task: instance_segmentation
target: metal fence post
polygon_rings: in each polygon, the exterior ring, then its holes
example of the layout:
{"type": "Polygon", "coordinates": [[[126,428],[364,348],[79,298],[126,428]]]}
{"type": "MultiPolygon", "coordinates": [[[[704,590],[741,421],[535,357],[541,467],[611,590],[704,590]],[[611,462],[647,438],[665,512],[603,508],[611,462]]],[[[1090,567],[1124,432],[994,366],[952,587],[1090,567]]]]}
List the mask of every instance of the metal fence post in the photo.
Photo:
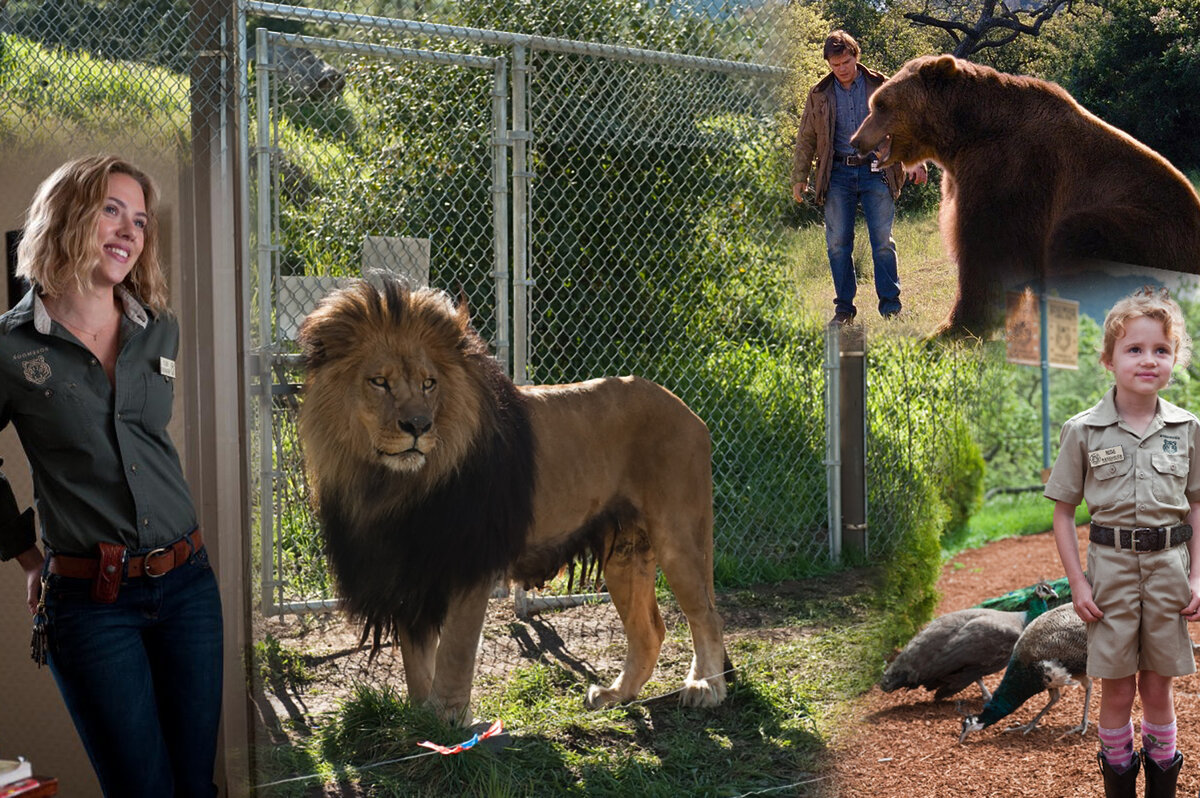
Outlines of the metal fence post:
{"type": "Polygon", "coordinates": [[[826,482],[827,522],[830,559],[835,562],[841,558],[842,538],[842,523],[840,491],[841,483],[840,422],[840,373],[838,329],[828,325],[825,329],[823,370],[824,374],[825,410],[826,482]]]}
{"type": "Polygon", "coordinates": [[[512,215],[513,351],[512,378],[519,386],[529,382],[528,369],[529,344],[528,340],[529,320],[528,316],[530,279],[528,273],[529,193],[530,181],[533,176],[528,164],[528,146],[531,136],[528,126],[529,55],[524,45],[515,44],[512,51],[512,128],[509,134],[512,146],[512,215]]]}
{"type": "Polygon", "coordinates": [[[865,360],[866,338],[864,326],[857,324],[844,324],[838,329],[839,357],[839,421],[840,463],[840,500],[842,520],[842,541],[844,551],[864,556],[868,554],[865,463],[866,457],[866,381],[865,360]]]}

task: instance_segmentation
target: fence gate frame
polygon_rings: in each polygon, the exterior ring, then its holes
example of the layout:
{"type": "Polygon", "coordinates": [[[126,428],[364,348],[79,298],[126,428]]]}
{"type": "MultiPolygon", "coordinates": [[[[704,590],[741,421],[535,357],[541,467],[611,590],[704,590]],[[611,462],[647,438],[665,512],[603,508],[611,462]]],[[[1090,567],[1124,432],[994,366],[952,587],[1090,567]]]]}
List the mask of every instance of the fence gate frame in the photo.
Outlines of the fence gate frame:
{"type": "MultiPolygon", "coordinates": [[[[632,47],[302,7],[258,0],[239,0],[237,32],[242,63],[246,63],[246,14],[255,13],[275,19],[306,22],[442,40],[447,48],[469,42],[507,49],[507,56],[486,57],[439,50],[421,50],[275,32],[260,28],[256,31],[258,146],[249,148],[249,90],[246,72],[239,75],[244,123],[241,127],[243,159],[253,154],[257,167],[256,224],[250,218],[249,178],[243,182],[244,259],[247,264],[244,293],[250,303],[259,296],[258,310],[248,309],[246,323],[270,332],[278,254],[278,218],[272,204],[278,188],[270,165],[275,152],[269,118],[270,43],[495,70],[492,96],[493,244],[496,297],[496,339],[492,343],[501,364],[518,385],[529,383],[529,293],[536,280],[530,273],[531,180],[535,177],[528,164],[529,148],[536,137],[528,124],[531,101],[530,60],[535,51],[584,56],[757,78],[779,79],[788,73],[782,67],[632,47]],[[257,241],[253,258],[250,252],[250,231],[255,231],[257,241]],[[507,115],[511,79],[511,120],[507,115]],[[260,285],[252,284],[256,272],[260,285]]],[[[255,429],[254,413],[258,413],[256,474],[260,518],[263,610],[266,615],[336,607],[336,599],[286,603],[273,600],[282,585],[274,580],[274,478],[271,414],[273,397],[292,388],[273,385],[272,372],[278,366],[295,367],[297,359],[266,336],[257,338],[247,329],[247,385],[258,387],[247,404],[247,429],[255,429]]],[[[520,617],[543,607],[558,607],[607,595],[527,597],[522,589],[515,594],[516,612],[520,617]]],[[[837,448],[826,451],[826,479],[836,490],[837,448]]],[[[244,174],[250,175],[249,163],[243,163],[244,174]]]]}
{"type": "MultiPolygon", "coordinates": [[[[248,218],[244,230],[255,230],[254,258],[247,257],[245,297],[257,299],[257,308],[250,307],[246,315],[257,334],[246,337],[257,344],[247,350],[248,383],[255,400],[246,407],[248,416],[257,411],[257,457],[250,453],[259,482],[256,493],[258,497],[262,610],[264,616],[335,608],[339,599],[287,602],[282,595],[284,584],[277,576],[275,481],[280,475],[276,469],[272,416],[277,397],[295,394],[299,386],[275,380],[276,369],[299,367],[301,358],[280,340],[276,318],[280,271],[279,172],[273,161],[282,151],[277,142],[276,108],[272,101],[272,77],[277,68],[271,61],[272,47],[296,47],[492,72],[491,105],[491,171],[493,270],[496,297],[495,314],[497,337],[493,344],[502,363],[508,360],[509,305],[508,246],[507,134],[508,68],[507,59],[380,45],[256,29],[256,114],[257,146],[249,148],[249,91],[242,91],[245,146],[242,151],[255,156],[256,217],[252,228],[248,218]]],[[[242,203],[248,217],[250,202],[242,203]]],[[[248,194],[249,178],[243,185],[248,194]]],[[[251,417],[247,428],[255,428],[251,417]]]]}

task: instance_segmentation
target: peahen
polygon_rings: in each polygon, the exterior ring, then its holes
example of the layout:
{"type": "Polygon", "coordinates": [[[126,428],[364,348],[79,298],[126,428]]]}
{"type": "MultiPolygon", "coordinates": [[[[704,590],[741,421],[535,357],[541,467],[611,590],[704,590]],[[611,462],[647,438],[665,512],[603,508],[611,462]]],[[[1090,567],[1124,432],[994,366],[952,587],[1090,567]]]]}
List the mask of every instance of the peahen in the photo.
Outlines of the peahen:
{"type": "Polygon", "coordinates": [[[1086,627],[1070,604],[1051,609],[1031,622],[1018,639],[1000,685],[978,715],[971,715],[963,718],[960,744],[972,732],[986,728],[1012,713],[1028,699],[1044,690],[1050,690],[1050,700],[1028,724],[1011,727],[1005,731],[1020,730],[1027,734],[1035,728],[1042,717],[1059,700],[1062,686],[1076,685],[1079,678],[1086,685],[1082,723],[1067,732],[1086,733],[1093,681],[1086,675],[1087,653],[1086,627]]]}
{"type": "Polygon", "coordinates": [[[919,687],[935,691],[934,698],[939,700],[955,694],[974,682],[978,683],[985,701],[992,697],[983,682],[983,677],[1004,668],[1022,631],[1028,623],[1046,611],[1057,595],[1049,583],[1043,581],[1032,587],[1026,611],[1005,611],[977,607],[955,611],[935,618],[913,637],[886,669],[880,681],[881,688],[887,693],[901,688],[912,689],[919,687]]]}

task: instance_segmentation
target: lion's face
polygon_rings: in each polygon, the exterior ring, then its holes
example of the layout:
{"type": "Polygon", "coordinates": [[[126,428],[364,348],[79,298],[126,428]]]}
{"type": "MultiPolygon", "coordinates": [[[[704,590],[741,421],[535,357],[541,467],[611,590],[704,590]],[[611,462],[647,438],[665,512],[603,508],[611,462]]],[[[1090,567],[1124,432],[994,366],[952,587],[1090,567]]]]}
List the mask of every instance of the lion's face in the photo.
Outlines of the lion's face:
{"type": "Polygon", "coordinates": [[[370,441],[372,450],[382,465],[402,473],[420,470],[439,441],[436,421],[439,396],[438,370],[425,351],[415,351],[403,356],[387,353],[364,360],[360,368],[357,388],[359,396],[352,423],[360,424],[370,441]]]}
{"type": "Polygon", "coordinates": [[[363,281],[328,295],[302,324],[299,339],[306,358],[307,373],[298,426],[315,495],[351,489],[360,480],[377,478],[376,470],[386,469],[398,478],[379,499],[401,504],[416,499],[458,471],[480,430],[484,391],[472,376],[471,358],[486,357],[486,346],[470,327],[466,306],[457,307],[441,292],[426,289],[410,291],[392,283],[382,292],[363,281]]]}

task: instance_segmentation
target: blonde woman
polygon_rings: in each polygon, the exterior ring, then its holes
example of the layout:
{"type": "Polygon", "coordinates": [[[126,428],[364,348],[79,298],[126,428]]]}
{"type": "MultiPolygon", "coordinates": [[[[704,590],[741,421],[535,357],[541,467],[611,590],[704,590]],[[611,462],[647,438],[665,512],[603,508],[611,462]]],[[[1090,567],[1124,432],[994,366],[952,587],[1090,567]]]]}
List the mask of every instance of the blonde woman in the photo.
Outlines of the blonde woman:
{"type": "Polygon", "coordinates": [[[159,260],[155,185],[143,171],[116,157],[91,156],[64,163],[41,184],[28,211],[17,270],[33,287],[0,321],[0,427],[14,424],[30,463],[44,555],[36,543],[32,508],[20,512],[7,481],[0,474],[0,559],[17,559],[26,574],[28,607],[34,616],[34,655],[49,664],[106,796],[211,796],[221,688],[221,607],[190,493],[166,428],[171,416],[179,337],[177,323],[166,309],[166,286],[159,260]]]}

